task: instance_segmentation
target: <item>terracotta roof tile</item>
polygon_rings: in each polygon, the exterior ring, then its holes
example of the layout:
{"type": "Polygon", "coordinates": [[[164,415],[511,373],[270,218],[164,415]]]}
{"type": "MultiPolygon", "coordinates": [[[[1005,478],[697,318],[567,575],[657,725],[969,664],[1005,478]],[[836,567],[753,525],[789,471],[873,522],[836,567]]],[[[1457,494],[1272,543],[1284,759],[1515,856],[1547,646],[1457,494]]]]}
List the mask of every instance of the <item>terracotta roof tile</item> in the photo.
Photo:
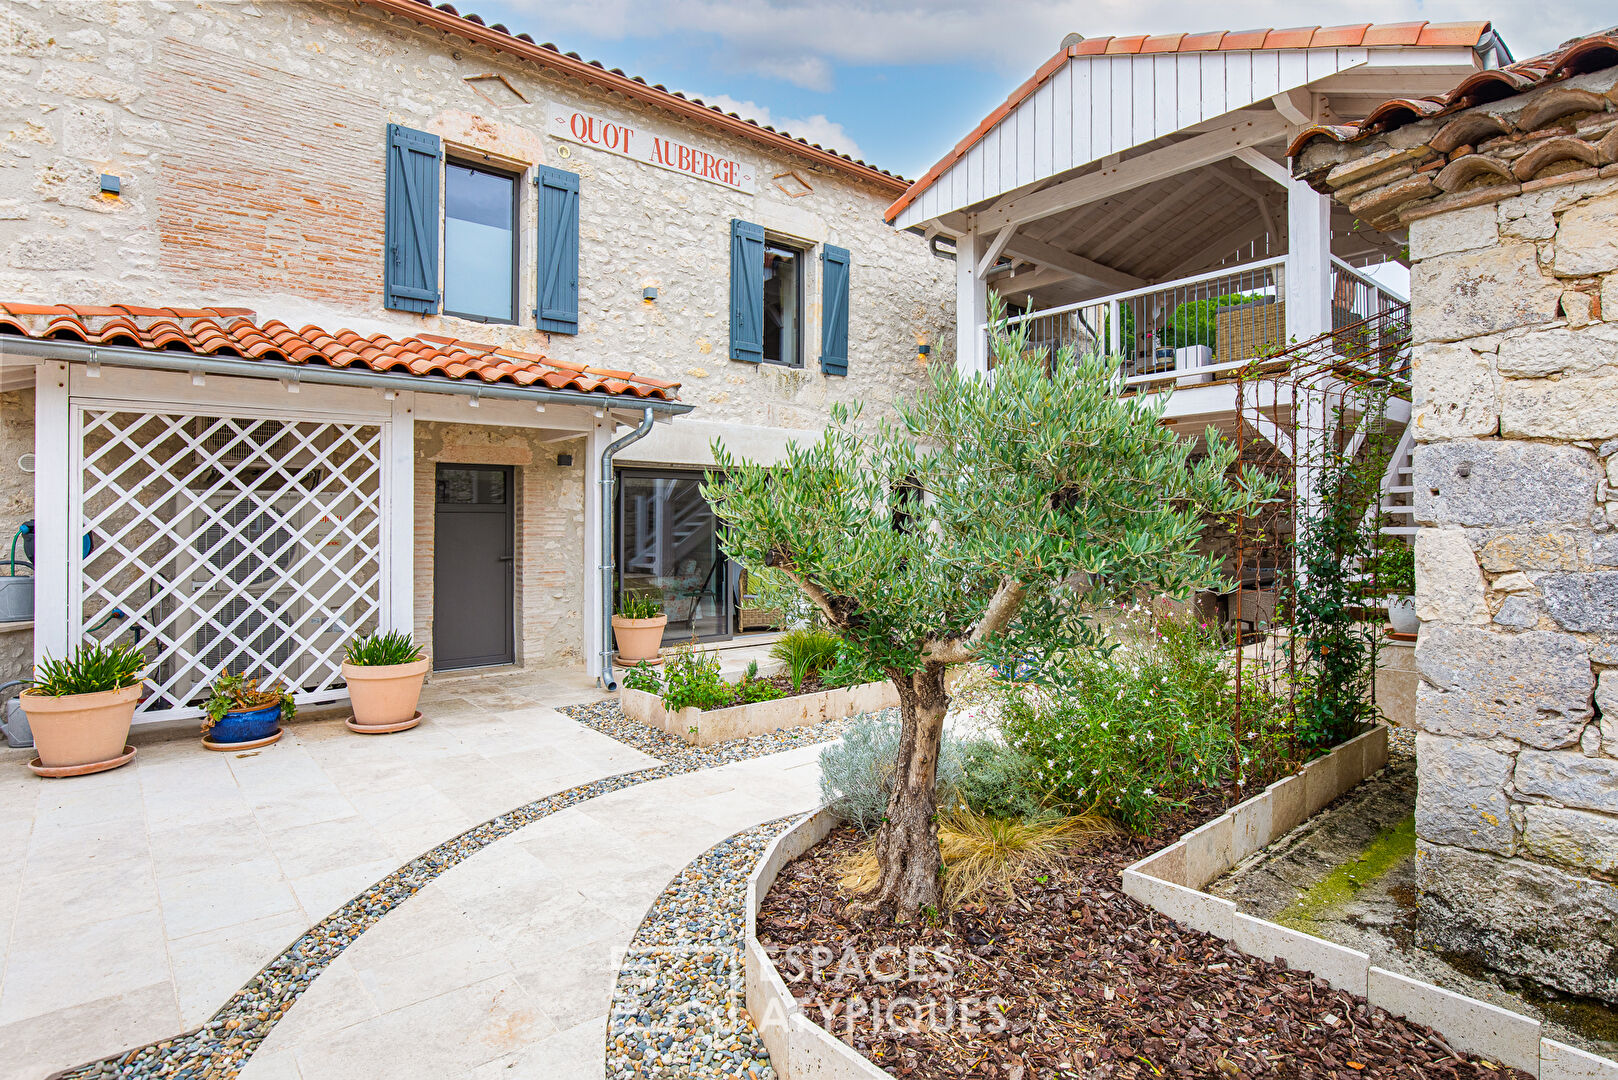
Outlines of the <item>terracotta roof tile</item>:
{"type": "Polygon", "coordinates": [[[487,384],[506,382],[523,387],[539,382],[554,389],[609,396],[677,400],[678,383],[616,369],[601,369],[498,346],[469,342],[437,334],[395,339],[384,334],[362,335],[345,328],[333,333],[314,325],[295,330],[277,319],[259,323],[252,310],[240,308],[175,308],[120,306],[43,305],[0,301],[0,334],[39,339],[77,340],[92,344],[283,362],[298,365],[317,363],[336,368],[365,367],[380,373],[402,371],[420,377],[475,378],[487,384]]]}
{"type": "Polygon", "coordinates": [[[1354,47],[1362,45],[1365,34],[1372,24],[1366,23],[1343,26],[1318,28],[1314,33],[1311,40],[1311,47],[1354,47]]]}
{"type": "Polygon", "coordinates": [[[1315,32],[1318,27],[1300,27],[1295,28],[1271,30],[1266,36],[1262,46],[1264,50],[1306,48],[1310,47],[1315,32]]]}
{"type": "MultiPolygon", "coordinates": [[[[1361,43],[1364,47],[1383,46],[1416,46],[1428,24],[1424,22],[1409,22],[1407,23],[1379,24],[1368,27],[1361,43]]],[[[1472,45],[1478,40],[1474,37],[1472,45]]]]}
{"type": "Polygon", "coordinates": [[[1147,38],[1139,50],[1142,54],[1172,52],[1179,51],[1180,44],[1187,35],[1179,33],[1173,34],[1155,35],[1147,38]]]}
{"type": "Polygon", "coordinates": [[[1223,30],[1215,32],[1185,35],[1181,38],[1177,51],[1189,52],[1202,51],[1214,51],[1221,48],[1221,41],[1228,35],[1223,30]]]}
{"type": "MultiPolygon", "coordinates": [[[[1618,26],[1594,34],[1569,40],[1551,51],[1503,67],[1476,72],[1445,94],[1421,99],[1394,99],[1377,106],[1363,120],[1353,123],[1309,126],[1299,133],[1287,151],[1294,158],[1310,142],[1323,137],[1343,144],[1419,121],[1509,97],[1553,81],[1618,64],[1618,26]]],[[[1421,44],[1456,44],[1450,38],[1454,28],[1428,24],[1421,32],[1421,44]]]]}
{"type": "MultiPolygon", "coordinates": [[[[1244,50],[1388,46],[1477,47],[1491,30],[1491,24],[1486,21],[1444,24],[1419,22],[1282,29],[1263,28],[1250,30],[1087,38],[1062,48],[918,180],[911,184],[885,212],[886,219],[891,222],[994,126],[1052,76],[1070,58],[1097,56],[1244,50]]],[[[365,0],[365,2],[389,4],[395,0],[365,0]]]]}

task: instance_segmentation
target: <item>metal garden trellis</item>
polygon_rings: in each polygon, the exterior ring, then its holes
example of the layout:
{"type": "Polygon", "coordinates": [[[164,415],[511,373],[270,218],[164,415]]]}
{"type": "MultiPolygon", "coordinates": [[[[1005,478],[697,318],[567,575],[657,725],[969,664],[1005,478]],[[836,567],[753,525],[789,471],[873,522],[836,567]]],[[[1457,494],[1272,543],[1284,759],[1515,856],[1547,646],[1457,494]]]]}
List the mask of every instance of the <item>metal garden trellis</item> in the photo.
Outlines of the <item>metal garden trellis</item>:
{"type": "Polygon", "coordinates": [[[1369,611],[1376,593],[1372,556],[1379,533],[1409,533],[1408,527],[1383,527],[1392,499],[1399,499],[1410,450],[1409,405],[1410,320],[1408,304],[1373,303],[1369,316],[1343,319],[1335,330],[1256,361],[1236,373],[1238,465],[1276,477],[1282,495],[1257,515],[1231,522],[1234,592],[1226,597],[1227,617],[1240,634],[1235,657],[1237,770],[1245,772],[1242,755],[1250,717],[1266,717],[1281,739],[1258,739],[1260,748],[1285,743],[1289,757],[1298,756],[1298,715],[1306,681],[1323,667],[1324,650],[1350,648],[1353,644],[1331,639],[1299,612],[1314,595],[1334,584],[1355,599],[1344,620],[1353,619],[1366,649],[1346,663],[1362,666],[1365,685],[1373,688],[1380,618],[1369,611]],[[1298,541],[1336,522],[1332,543],[1337,582],[1311,581],[1298,541]],[[1271,708],[1254,708],[1254,696],[1263,696],[1271,708]],[[1356,498],[1351,510],[1341,499],[1356,498]]]}

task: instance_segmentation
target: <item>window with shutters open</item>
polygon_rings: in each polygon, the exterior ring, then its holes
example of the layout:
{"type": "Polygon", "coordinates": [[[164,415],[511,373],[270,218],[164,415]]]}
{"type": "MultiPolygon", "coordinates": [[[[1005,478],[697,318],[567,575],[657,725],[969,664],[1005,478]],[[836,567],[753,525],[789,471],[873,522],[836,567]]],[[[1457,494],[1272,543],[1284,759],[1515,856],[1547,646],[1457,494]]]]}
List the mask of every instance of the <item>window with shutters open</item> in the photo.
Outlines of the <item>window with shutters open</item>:
{"type": "Polygon", "coordinates": [[[801,367],[805,361],[805,333],[808,291],[809,250],[794,241],[768,234],[759,226],[735,219],[732,225],[731,303],[731,355],[733,359],[801,367]]]}
{"type": "Polygon", "coordinates": [[[444,265],[443,313],[479,322],[516,323],[518,178],[510,173],[450,160],[445,164],[443,261],[444,265]]]}

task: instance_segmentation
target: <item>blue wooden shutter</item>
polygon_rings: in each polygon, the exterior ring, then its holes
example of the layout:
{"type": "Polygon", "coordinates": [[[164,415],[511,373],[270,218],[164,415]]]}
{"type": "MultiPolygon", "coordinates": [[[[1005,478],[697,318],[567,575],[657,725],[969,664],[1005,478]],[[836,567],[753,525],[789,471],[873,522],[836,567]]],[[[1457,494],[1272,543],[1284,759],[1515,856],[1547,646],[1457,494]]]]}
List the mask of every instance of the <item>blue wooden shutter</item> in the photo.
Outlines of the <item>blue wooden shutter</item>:
{"type": "Polygon", "coordinates": [[[850,251],[828,244],[823,247],[822,353],[820,362],[823,373],[830,375],[846,376],[848,363],[850,273],[850,251]]]}
{"type": "Polygon", "coordinates": [[[439,245],[441,140],[438,136],[392,124],[387,129],[387,161],[386,165],[384,307],[420,313],[436,313],[439,305],[439,245]]]}
{"type": "Polygon", "coordinates": [[[577,334],[579,321],[578,287],[579,271],[579,202],[580,182],[578,174],[541,166],[536,179],[539,193],[538,288],[536,315],[538,329],[552,333],[577,334]]]}
{"type": "Polygon", "coordinates": [[[763,227],[733,218],[731,238],[731,282],[730,358],[737,360],[757,363],[763,361],[763,320],[764,232],[763,227]]]}

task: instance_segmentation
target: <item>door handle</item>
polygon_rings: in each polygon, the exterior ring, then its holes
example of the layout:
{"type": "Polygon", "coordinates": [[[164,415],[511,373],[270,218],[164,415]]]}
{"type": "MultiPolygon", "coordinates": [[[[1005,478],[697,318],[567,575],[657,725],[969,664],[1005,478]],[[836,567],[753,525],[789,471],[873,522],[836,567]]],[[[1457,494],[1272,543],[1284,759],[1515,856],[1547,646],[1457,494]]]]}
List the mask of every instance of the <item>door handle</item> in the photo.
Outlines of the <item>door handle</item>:
{"type": "Polygon", "coordinates": [[[514,561],[514,555],[506,555],[498,556],[498,561],[506,562],[510,562],[514,561]]]}

